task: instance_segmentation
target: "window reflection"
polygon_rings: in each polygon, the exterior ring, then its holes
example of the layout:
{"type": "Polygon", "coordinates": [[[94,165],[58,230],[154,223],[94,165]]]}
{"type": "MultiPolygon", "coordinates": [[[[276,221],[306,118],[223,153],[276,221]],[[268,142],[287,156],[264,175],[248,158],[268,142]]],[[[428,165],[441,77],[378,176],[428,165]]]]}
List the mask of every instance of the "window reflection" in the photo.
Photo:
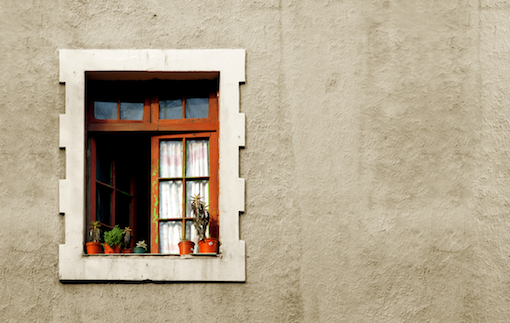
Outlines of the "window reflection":
{"type": "Polygon", "coordinates": [[[184,101],[186,101],[185,108],[185,118],[208,118],[209,102],[208,96],[204,98],[188,98],[184,101]]]}

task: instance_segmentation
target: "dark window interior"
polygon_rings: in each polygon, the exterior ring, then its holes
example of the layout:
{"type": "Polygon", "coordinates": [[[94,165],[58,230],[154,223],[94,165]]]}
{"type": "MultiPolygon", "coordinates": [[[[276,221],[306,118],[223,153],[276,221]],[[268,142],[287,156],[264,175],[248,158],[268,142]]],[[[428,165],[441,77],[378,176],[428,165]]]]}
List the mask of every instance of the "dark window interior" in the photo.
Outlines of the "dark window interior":
{"type": "Polygon", "coordinates": [[[149,240],[149,193],[150,171],[150,136],[146,134],[132,134],[103,133],[90,135],[96,142],[96,211],[95,218],[103,224],[105,231],[117,224],[122,228],[129,226],[133,229],[133,237],[132,241],[149,240]]]}

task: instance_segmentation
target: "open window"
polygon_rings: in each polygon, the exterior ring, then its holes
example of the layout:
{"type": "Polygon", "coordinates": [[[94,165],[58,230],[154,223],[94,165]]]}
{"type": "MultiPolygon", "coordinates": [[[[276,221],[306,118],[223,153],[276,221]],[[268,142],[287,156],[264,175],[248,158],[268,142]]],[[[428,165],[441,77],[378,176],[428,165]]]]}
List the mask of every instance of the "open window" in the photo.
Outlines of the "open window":
{"type": "Polygon", "coordinates": [[[60,147],[66,151],[66,174],[59,184],[59,211],[65,218],[65,242],[59,248],[59,276],[61,281],[185,281],[189,282],[212,281],[244,282],[245,278],[245,246],[239,235],[239,215],[244,209],[244,181],[239,176],[239,147],[244,146],[244,115],[239,112],[239,84],[244,81],[245,50],[60,50],[60,82],[65,83],[66,102],[65,113],[60,116],[60,147]],[[105,227],[132,226],[135,240],[150,239],[150,253],[139,255],[98,256],[85,254],[83,248],[90,221],[101,221],[105,227]],[[220,239],[219,255],[211,256],[174,256],[175,242],[186,236],[193,239],[188,210],[189,196],[198,193],[208,200],[213,216],[209,234],[220,239]]]}
{"type": "Polygon", "coordinates": [[[149,253],[179,254],[178,243],[182,240],[192,240],[198,247],[198,240],[190,211],[190,199],[198,194],[209,207],[211,218],[209,231],[211,237],[219,238],[218,185],[218,106],[217,102],[218,84],[218,73],[212,73],[196,75],[197,81],[175,81],[152,79],[145,73],[133,73],[129,78],[146,80],[128,81],[103,81],[103,73],[87,73],[86,91],[87,95],[87,181],[88,185],[87,208],[87,225],[94,221],[99,221],[104,229],[108,230],[119,224],[120,228],[130,227],[132,231],[131,249],[136,241],[144,240],[149,242],[149,253]]]}

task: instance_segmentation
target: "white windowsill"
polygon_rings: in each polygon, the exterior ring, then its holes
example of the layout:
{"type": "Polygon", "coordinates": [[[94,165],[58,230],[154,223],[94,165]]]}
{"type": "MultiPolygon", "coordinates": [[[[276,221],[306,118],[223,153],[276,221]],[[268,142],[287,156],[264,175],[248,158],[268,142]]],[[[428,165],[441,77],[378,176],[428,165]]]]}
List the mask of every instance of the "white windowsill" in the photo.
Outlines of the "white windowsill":
{"type": "Polygon", "coordinates": [[[65,244],[59,246],[59,277],[62,282],[85,281],[184,281],[189,282],[212,281],[245,282],[245,242],[239,239],[239,213],[244,211],[244,180],[239,177],[239,147],[244,146],[245,119],[243,114],[239,113],[239,83],[245,82],[245,51],[237,49],[218,49],[214,50],[59,50],[60,70],[60,82],[65,83],[66,101],[65,114],[60,116],[60,147],[65,148],[66,154],[66,179],[60,180],[59,201],[60,213],[65,215],[65,244]],[[147,254],[83,255],[83,249],[85,230],[85,129],[85,75],[86,71],[124,72],[128,71],[137,72],[219,72],[220,77],[219,118],[220,127],[219,138],[219,201],[221,246],[219,255],[194,255],[186,256],[147,254]]]}

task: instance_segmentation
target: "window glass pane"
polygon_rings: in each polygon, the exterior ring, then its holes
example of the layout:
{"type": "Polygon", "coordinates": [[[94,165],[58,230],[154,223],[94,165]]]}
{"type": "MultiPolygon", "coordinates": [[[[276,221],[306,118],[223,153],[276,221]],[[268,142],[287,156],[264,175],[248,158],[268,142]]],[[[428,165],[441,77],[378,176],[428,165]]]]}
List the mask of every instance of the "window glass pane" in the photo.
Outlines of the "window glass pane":
{"type": "Polygon", "coordinates": [[[185,235],[185,239],[189,240],[195,243],[195,247],[193,253],[197,253],[198,251],[198,242],[199,238],[197,232],[193,223],[193,221],[189,220],[187,222],[186,220],[185,235]]]}
{"type": "Polygon", "coordinates": [[[115,222],[123,229],[128,226],[130,226],[130,211],[131,197],[127,195],[117,191],[115,195],[116,195],[116,205],[115,210],[116,214],[115,218],[115,222]]]}
{"type": "Polygon", "coordinates": [[[192,217],[191,210],[191,197],[195,196],[198,194],[207,205],[209,204],[209,180],[187,180],[186,183],[186,217],[192,217]]]}
{"type": "Polygon", "coordinates": [[[126,193],[130,193],[131,181],[131,176],[136,173],[141,171],[134,168],[132,163],[128,160],[118,158],[116,161],[115,172],[115,187],[120,190],[126,193]]]}
{"type": "Polygon", "coordinates": [[[208,118],[209,102],[208,96],[204,98],[188,98],[184,101],[186,101],[185,108],[185,118],[208,118]]]}
{"type": "Polygon", "coordinates": [[[182,145],[182,141],[160,141],[160,177],[165,178],[178,177],[182,177],[182,162],[183,156],[182,145]]]}
{"type": "Polygon", "coordinates": [[[142,102],[121,102],[120,105],[120,119],[129,120],[142,120],[143,118],[144,107],[144,103],[142,102]]]}
{"type": "Polygon", "coordinates": [[[97,180],[110,185],[112,184],[112,158],[105,151],[104,147],[99,148],[99,144],[98,146],[96,158],[96,178],[97,180]]]}
{"type": "Polygon", "coordinates": [[[94,104],[94,118],[97,119],[101,120],[110,119],[117,119],[117,102],[115,101],[95,101],[94,104]]]}
{"type": "Polygon", "coordinates": [[[209,142],[206,138],[205,140],[188,140],[186,146],[186,154],[187,158],[186,165],[186,176],[190,177],[209,176],[209,142]]]}
{"type": "Polygon", "coordinates": [[[182,181],[161,181],[159,185],[159,193],[160,197],[159,202],[159,218],[163,219],[174,218],[182,218],[182,181]]]}
{"type": "Polygon", "coordinates": [[[182,234],[182,222],[178,221],[159,221],[159,252],[162,253],[179,254],[178,244],[181,240],[182,234]]]}
{"type": "Polygon", "coordinates": [[[96,187],[96,221],[99,221],[107,225],[111,225],[111,210],[112,190],[99,184],[96,187]]]}
{"type": "Polygon", "coordinates": [[[159,119],[182,119],[182,99],[179,99],[175,100],[160,100],[159,103],[159,119]]]}

